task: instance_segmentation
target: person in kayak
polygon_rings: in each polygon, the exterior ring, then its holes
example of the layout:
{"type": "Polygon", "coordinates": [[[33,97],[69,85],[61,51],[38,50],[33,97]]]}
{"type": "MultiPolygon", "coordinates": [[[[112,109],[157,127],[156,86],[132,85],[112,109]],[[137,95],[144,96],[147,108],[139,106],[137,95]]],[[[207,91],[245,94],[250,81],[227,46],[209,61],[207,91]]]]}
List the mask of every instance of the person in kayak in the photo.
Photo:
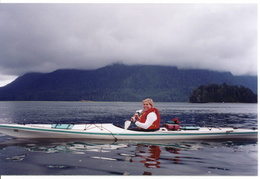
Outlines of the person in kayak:
{"type": "Polygon", "coordinates": [[[138,110],[131,119],[131,121],[135,123],[135,125],[139,127],[139,129],[150,131],[158,130],[160,126],[160,114],[158,110],[154,106],[153,100],[149,98],[146,99],[142,101],[143,105],[143,109],[142,110],[138,110]]]}

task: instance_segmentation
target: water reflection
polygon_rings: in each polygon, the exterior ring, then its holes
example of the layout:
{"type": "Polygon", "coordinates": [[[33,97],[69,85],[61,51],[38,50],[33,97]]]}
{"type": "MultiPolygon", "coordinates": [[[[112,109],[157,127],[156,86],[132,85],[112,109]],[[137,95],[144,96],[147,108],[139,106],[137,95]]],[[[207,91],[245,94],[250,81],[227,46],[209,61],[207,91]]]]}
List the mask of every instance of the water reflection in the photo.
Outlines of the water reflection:
{"type": "Polygon", "coordinates": [[[161,150],[159,146],[151,145],[149,145],[137,144],[136,151],[136,155],[141,158],[140,164],[141,163],[143,163],[145,167],[150,168],[160,168],[160,163],[159,159],[160,159],[161,150]]]}
{"type": "Polygon", "coordinates": [[[127,145],[122,143],[112,143],[100,141],[76,141],[76,142],[68,140],[62,141],[64,140],[50,140],[46,141],[41,139],[37,140],[31,139],[32,140],[20,139],[16,139],[12,140],[8,140],[0,144],[0,150],[5,148],[9,146],[17,146],[25,148],[32,152],[56,153],[65,152],[66,152],[74,154],[85,154],[88,152],[95,152],[104,153],[112,151],[110,150],[115,150],[120,148],[127,147],[127,145]]]}
{"type": "MultiPolygon", "coordinates": [[[[17,147],[22,148],[27,150],[27,153],[19,154],[14,153],[9,156],[4,160],[15,161],[22,161],[27,157],[29,152],[41,152],[50,154],[59,153],[66,153],[79,155],[83,155],[88,158],[102,161],[121,161],[133,163],[138,163],[142,164],[146,168],[161,168],[161,161],[171,161],[175,164],[181,164],[180,150],[196,150],[199,148],[196,143],[192,144],[184,142],[174,143],[169,144],[167,143],[158,143],[154,144],[150,143],[135,143],[128,142],[119,143],[121,142],[116,143],[113,141],[107,141],[89,140],[85,141],[61,140],[52,140],[44,141],[46,140],[24,139],[14,139],[12,140],[8,140],[0,143],[0,150],[4,151],[10,149],[10,147],[17,147]],[[162,151],[168,153],[167,158],[161,157],[162,151]],[[124,152],[130,149],[134,149],[127,152],[124,152]],[[118,150],[123,151],[118,153],[118,150]]],[[[51,167],[55,165],[50,164],[51,167]]]]}
{"type": "Polygon", "coordinates": [[[165,150],[168,152],[173,154],[173,158],[172,160],[171,158],[167,160],[171,160],[175,163],[173,164],[180,164],[181,158],[179,155],[180,153],[180,149],[172,147],[165,147],[165,150]]]}
{"type": "MultiPolygon", "coordinates": [[[[75,170],[80,170],[81,174],[87,174],[94,173],[99,174],[103,172],[108,173],[124,175],[133,175],[137,173],[139,175],[154,175],[158,172],[168,171],[162,175],[169,175],[174,173],[183,174],[191,174],[185,170],[191,166],[202,172],[205,170],[212,172],[232,172],[234,170],[240,170],[239,166],[235,165],[228,165],[223,157],[228,158],[228,156],[236,156],[246,152],[247,156],[252,157],[257,153],[257,149],[253,147],[246,150],[240,147],[249,144],[257,145],[257,143],[247,143],[221,142],[193,142],[186,141],[172,142],[157,142],[145,143],[132,141],[128,142],[101,141],[93,140],[82,141],[68,140],[54,140],[18,139],[9,139],[4,141],[0,142],[0,162],[15,162],[21,165],[25,162],[32,161],[39,166],[43,166],[45,169],[54,171],[59,170],[66,173],[64,169],[75,170]],[[219,156],[224,159],[221,161],[219,156]],[[36,153],[45,153],[39,155],[36,153]]],[[[235,157],[230,157],[231,161],[234,163],[235,157]]]]}

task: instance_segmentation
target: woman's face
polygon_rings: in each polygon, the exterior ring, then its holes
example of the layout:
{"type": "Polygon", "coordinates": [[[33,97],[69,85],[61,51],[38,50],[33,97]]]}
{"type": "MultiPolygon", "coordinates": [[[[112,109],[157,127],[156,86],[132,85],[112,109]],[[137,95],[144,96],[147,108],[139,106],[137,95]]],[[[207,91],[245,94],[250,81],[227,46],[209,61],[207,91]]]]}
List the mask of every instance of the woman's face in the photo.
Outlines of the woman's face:
{"type": "Polygon", "coordinates": [[[152,106],[147,102],[143,102],[143,107],[144,111],[146,111],[152,108],[152,106]]]}

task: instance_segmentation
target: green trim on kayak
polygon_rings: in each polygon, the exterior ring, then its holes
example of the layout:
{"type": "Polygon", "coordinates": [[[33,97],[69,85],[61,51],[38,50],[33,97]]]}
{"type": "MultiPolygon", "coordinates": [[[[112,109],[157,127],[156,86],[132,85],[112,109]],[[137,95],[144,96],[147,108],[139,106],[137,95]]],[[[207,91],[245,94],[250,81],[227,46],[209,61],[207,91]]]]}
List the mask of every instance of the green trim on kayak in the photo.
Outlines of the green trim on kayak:
{"type": "Polygon", "coordinates": [[[53,124],[52,123],[51,128],[60,129],[72,129],[74,125],[75,124],[53,124]]]}
{"type": "Polygon", "coordinates": [[[191,126],[183,126],[185,127],[180,127],[180,129],[185,130],[199,130],[200,128],[201,127],[191,126]]]}

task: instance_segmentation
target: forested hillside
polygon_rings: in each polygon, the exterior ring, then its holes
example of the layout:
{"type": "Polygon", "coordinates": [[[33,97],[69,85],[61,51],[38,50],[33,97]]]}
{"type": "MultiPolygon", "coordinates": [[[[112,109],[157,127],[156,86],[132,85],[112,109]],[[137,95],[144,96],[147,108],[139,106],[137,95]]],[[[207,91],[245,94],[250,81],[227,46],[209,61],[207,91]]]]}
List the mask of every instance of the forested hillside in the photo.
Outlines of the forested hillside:
{"type": "Polygon", "coordinates": [[[257,89],[257,76],[243,76],[237,77],[228,72],[220,72],[205,70],[177,69],[176,67],[162,66],[136,65],[130,66],[119,64],[115,64],[94,70],[85,70],[65,69],[59,70],[49,73],[28,73],[18,78],[7,86],[0,88],[0,100],[5,101],[16,101],[20,100],[25,101],[78,101],[82,100],[99,101],[140,101],[147,97],[153,98],[156,101],[183,102],[189,102],[189,97],[193,90],[200,85],[213,84],[220,84],[225,83],[231,85],[243,85],[249,88],[256,93],[257,89]]]}

